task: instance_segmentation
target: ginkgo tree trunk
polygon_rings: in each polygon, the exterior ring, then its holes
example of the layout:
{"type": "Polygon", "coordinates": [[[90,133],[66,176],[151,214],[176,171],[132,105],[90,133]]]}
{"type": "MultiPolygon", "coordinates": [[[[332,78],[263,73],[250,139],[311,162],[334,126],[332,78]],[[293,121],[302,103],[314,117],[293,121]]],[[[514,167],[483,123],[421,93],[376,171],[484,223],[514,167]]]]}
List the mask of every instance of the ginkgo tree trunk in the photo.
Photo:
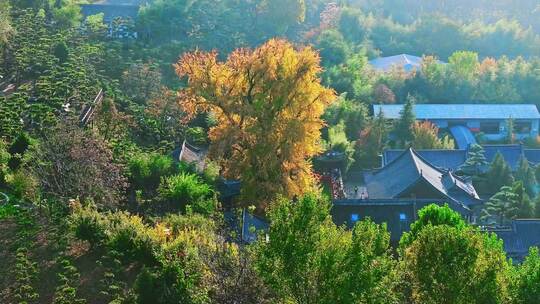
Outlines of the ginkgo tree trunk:
{"type": "Polygon", "coordinates": [[[262,207],[279,195],[290,197],[312,191],[316,185],[309,158],[321,152],[320,139],[320,131],[324,124],[321,116],[328,105],[336,99],[334,91],[321,85],[319,75],[321,71],[319,54],[310,47],[296,48],[285,40],[271,40],[254,50],[239,49],[230,54],[225,62],[218,61],[217,52],[203,52],[197,51],[183,55],[175,66],[177,74],[188,79],[188,86],[178,94],[186,113],[191,116],[204,111],[213,113],[218,121],[217,125],[210,129],[209,136],[211,143],[209,156],[221,165],[225,177],[242,180],[242,196],[244,202],[262,207]]]}

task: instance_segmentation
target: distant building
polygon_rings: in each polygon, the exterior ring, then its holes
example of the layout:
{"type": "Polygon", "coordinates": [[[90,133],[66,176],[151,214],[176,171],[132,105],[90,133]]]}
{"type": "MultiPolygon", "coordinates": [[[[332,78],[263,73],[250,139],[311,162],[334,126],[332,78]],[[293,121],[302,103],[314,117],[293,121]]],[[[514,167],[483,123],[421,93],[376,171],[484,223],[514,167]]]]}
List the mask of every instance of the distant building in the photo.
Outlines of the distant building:
{"type": "MultiPolygon", "coordinates": [[[[376,70],[382,72],[388,72],[394,69],[401,69],[406,72],[420,71],[423,59],[421,57],[405,54],[401,54],[393,56],[382,57],[369,61],[370,65],[376,70]]],[[[440,64],[446,64],[442,61],[438,61],[440,64]]]]}
{"type": "Polygon", "coordinates": [[[104,15],[104,22],[107,24],[111,23],[116,17],[136,19],[138,14],[139,8],[143,5],[152,2],[147,0],[104,0],[95,3],[89,4],[81,4],[81,12],[84,18],[89,17],[87,16],[103,13],[104,15]]]}
{"type": "MultiPolygon", "coordinates": [[[[469,130],[472,134],[482,132],[487,140],[496,141],[504,139],[507,135],[506,125],[508,119],[514,119],[514,132],[517,139],[522,139],[530,137],[535,138],[539,135],[539,130],[540,114],[536,106],[532,104],[418,104],[414,106],[414,110],[417,120],[425,120],[430,121],[442,129],[447,129],[457,126],[463,126],[462,130],[469,130]]],[[[399,119],[404,105],[373,105],[373,112],[376,116],[381,111],[385,118],[392,120],[399,119]]],[[[471,136],[467,134],[464,136],[471,136]]]]}
{"type": "MultiPolygon", "coordinates": [[[[382,199],[376,200],[346,199],[344,200],[334,200],[332,206],[331,213],[334,223],[352,228],[356,222],[369,218],[379,224],[386,223],[391,239],[391,244],[396,245],[404,232],[408,232],[412,223],[418,219],[418,210],[430,204],[443,205],[449,201],[444,200],[422,199],[382,199]]],[[[461,214],[463,218],[471,220],[471,210],[463,205],[450,202],[449,205],[452,209],[461,214]]]]}
{"type": "Polygon", "coordinates": [[[262,218],[251,213],[244,208],[242,209],[235,209],[229,210],[224,212],[224,221],[233,232],[237,235],[238,239],[233,241],[240,241],[241,243],[248,244],[255,242],[259,236],[267,234],[269,228],[269,224],[266,219],[262,218]]]}
{"type": "MultiPolygon", "coordinates": [[[[492,162],[496,154],[500,153],[509,165],[514,171],[518,168],[519,160],[523,157],[528,160],[531,165],[535,166],[540,163],[540,149],[527,149],[522,145],[516,144],[514,145],[483,145],[486,159],[488,162],[492,162]]],[[[456,150],[415,150],[420,156],[438,168],[446,170],[457,171],[461,165],[465,163],[468,153],[468,149],[460,149],[456,150]]],[[[405,150],[399,149],[388,149],[382,152],[382,159],[381,167],[386,166],[400,156],[405,150]]]]}
{"type": "Polygon", "coordinates": [[[85,19],[92,15],[103,14],[103,21],[108,27],[109,32],[108,35],[114,38],[137,38],[137,34],[134,29],[134,24],[137,19],[140,7],[150,3],[154,0],[104,0],[90,4],[80,4],[82,14],[85,19]]]}

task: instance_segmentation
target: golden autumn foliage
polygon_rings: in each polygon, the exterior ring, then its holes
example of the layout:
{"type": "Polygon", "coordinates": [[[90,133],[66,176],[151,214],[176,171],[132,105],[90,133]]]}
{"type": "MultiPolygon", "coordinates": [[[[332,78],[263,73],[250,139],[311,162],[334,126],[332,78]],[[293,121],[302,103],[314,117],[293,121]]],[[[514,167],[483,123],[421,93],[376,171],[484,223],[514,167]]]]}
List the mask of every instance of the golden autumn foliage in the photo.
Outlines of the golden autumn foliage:
{"type": "Polygon", "coordinates": [[[201,111],[213,112],[217,120],[217,125],[210,130],[209,135],[211,142],[209,156],[221,164],[225,177],[242,179],[243,198],[247,202],[256,203],[261,207],[278,195],[293,197],[313,190],[315,185],[309,158],[322,151],[319,143],[320,131],[324,124],[321,117],[325,109],[335,98],[335,93],[321,85],[319,75],[321,71],[319,55],[310,47],[296,49],[289,43],[283,40],[271,40],[254,50],[242,49],[235,50],[224,63],[218,61],[216,52],[195,52],[185,54],[176,65],[176,71],[179,76],[188,78],[188,87],[178,93],[188,115],[192,116],[201,111]]]}
{"type": "Polygon", "coordinates": [[[454,149],[454,141],[447,136],[444,136],[441,140],[438,136],[439,130],[437,126],[427,120],[422,122],[415,122],[412,127],[413,140],[411,144],[413,148],[418,149],[454,149]]]}

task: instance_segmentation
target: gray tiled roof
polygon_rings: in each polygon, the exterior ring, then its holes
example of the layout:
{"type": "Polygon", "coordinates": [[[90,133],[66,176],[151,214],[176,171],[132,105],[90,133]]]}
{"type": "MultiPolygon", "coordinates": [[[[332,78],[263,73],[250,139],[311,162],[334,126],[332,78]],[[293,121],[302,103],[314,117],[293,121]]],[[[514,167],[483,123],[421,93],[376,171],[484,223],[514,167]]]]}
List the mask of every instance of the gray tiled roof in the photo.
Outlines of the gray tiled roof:
{"type": "MultiPolygon", "coordinates": [[[[439,119],[443,120],[450,119],[507,119],[511,118],[516,119],[540,119],[540,114],[535,104],[417,104],[413,107],[417,119],[422,120],[434,120],[439,119]]],[[[373,105],[374,114],[378,114],[381,110],[386,119],[399,119],[403,104],[397,104],[395,105],[373,105]]]]}
{"type": "Polygon", "coordinates": [[[540,219],[519,219],[513,221],[511,229],[499,230],[492,231],[497,234],[497,236],[503,240],[504,249],[508,254],[511,257],[520,261],[526,256],[530,247],[539,246],[540,248],[540,219]]]}
{"type": "MultiPolygon", "coordinates": [[[[455,171],[466,161],[467,157],[467,150],[415,150],[420,156],[435,166],[442,169],[449,169],[455,171]]],[[[390,163],[402,154],[405,150],[395,149],[388,149],[383,152],[383,167],[390,163]]]]}
{"type": "Polygon", "coordinates": [[[520,158],[524,155],[524,151],[522,145],[483,145],[484,150],[485,152],[485,156],[488,162],[492,162],[494,159],[497,153],[500,153],[512,169],[514,171],[516,170],[519,164],[520,158]]]}
{"type": "Polygon", "coordinates": [[[525,149],[523,150],[525,158],[531,163],[533,164],[537,164],[540,163],[540,149],[525,149]]]}
{"type": "Polygon", "coordinates": [[[450,172],[439,169],[424,159],[412,149],[410,148],[384,167],[374,171],[366,171],[365,177],[369,199],[383,199],[398,198],[400,194],[404,192],[420,180],[424,180],[443,195],[449,198],[465,204],[479,202],[479,198],[474,188],[471,184],[464,181],[450,172]],[[464,200],[465,196],[469,199],[464,200]]]}
{"type": "MultiPolygon", "coordinates": [[[[500,152],[505,160],[510,166],[512,170],[516,170],[519,164],[519,161],[522,155],[528,160],[531,165],[536,165],[540,163],[540,149],[525,149],[520,145],[483,145],[487,162],[492,162],[497,152],[500,152]]],[[[467,150],[416,150],[415,152],[430,163],[438,168],[455,171],[467,160],[467,150]]],[[[389,149],[382,152],[382,165],[383,167],[398,158],[405,150],[393,149],[389,149]]]]}

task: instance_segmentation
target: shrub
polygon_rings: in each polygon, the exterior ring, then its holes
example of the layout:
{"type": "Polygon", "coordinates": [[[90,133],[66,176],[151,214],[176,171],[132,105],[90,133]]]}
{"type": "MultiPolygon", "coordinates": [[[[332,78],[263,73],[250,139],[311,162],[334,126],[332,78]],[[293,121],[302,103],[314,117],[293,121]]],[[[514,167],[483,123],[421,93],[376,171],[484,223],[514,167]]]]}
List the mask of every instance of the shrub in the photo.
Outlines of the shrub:
{"type": "Polygon", "coordinates": [[[26,152],[31,144],[31,138],[25,133],[20,133],[14,140],[10,146],[8,151],[12,157],[9,160],[9,165],[10,169],[14,171],[18,169],[21,165],[23,161],[23,157],[26,152]]]}
{"type": "Polygon", "coordinates": [[[160,243],[159,235],[142,222],[142,218],[137,216],[133,216],[126,212],[117,212],[109,215],[108,247],[122,253],[127,257],[139,261],[147,265],[152,265],[156,263],[156,253],[159,249],[160,243]]]}
{"type": "Polygon", "coordinates": [[[166,155],[162,155],[155,153],[139,153],[132,158],[129,162],[130,183],[137,189],[143,190],[146,192],[152,193],[158,188],[161,178],[167,176],[178,173],[178,166],[174,163],[172,158],[166,155]]]}
{"type": "Polygon", "coordinates": [[[90,208],[81,208],[75,211],[70,219],[72,227],[76,237],[79,239],[87,241],[90,243],[91,247],[98,246],[105,242],[107,235],[106,236],[107,223],[106,219],[98,212],[94,209],[90,208]]]}
{"type": "Polygon", "coordinates": [[[201,181],[197,175],[193,174],[181,173],[181,174],[163,178],[158,190],[161,199],[169,203],[169,208],[177,210],[178,209],[183,210],[188,204],[192,206],[193,211],[201,213],[207,213],[212,212],[215,207],[215,203],[212,200],[213,191],[209,185],[201,181]]]}
{"type": "Polygon", "coordinates": [[[216,223],[205,216],[197,214],[187,216],[178,214],[169,214],[162,219],[162,224],[166,226],[170,229],[173,236],[175,236],[186,230],[195,230],[195,229],[209,233],[214,233],[216,227],[216,223]]]}
{"type": "Polygon", "coordinates": [[[19,170],[7,178],[7,182],[9,187],[14,195],[19,198],[31,202],[36,202],[39,197],[39,183],[35,177],[30,173],[23,170],[19,170]]]}

